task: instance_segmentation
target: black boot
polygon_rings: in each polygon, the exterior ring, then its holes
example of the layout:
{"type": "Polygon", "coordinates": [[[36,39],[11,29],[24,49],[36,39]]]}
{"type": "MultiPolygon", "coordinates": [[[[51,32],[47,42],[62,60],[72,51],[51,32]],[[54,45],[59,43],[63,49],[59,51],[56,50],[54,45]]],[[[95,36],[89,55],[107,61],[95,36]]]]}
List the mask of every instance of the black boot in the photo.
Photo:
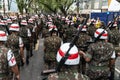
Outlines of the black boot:
{"type": "Polygon", "coordinates": [[[34,56],[33,55],[32,50],[30,50],[30,57],[34,56]]]}
{"type": "Polygon", "coordinates": [[[22,59],[21,62],[21,66],[24,66],[24,63],[22,59]]]}
{"type": "Polygon", "coordinates": [[[29,57],[26,57],[26,64],[29,65],[29,57]]]}

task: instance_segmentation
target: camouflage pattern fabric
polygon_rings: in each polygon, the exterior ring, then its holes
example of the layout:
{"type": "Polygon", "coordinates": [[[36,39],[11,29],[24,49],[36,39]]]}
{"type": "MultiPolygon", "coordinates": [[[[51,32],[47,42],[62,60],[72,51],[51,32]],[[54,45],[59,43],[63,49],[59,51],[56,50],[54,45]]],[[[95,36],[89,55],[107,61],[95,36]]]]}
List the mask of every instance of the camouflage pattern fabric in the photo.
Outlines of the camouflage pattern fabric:
{"type": "Polygon", "coordinates": [[[97,80],[95,79],[102,80],[106,80],[106,77],[108,77],[110,71],[108,66],[109,64],[109,60],[110,60],[113,53],[113,49],[114,51],[113,47],[114,46],[110,43],[103,41],[99,41],[90,45],[87,51],[87,55],[90,55],[87,57],[91,58],[91,61],[89,62],[88,71],[87,69],[87,74],[91,79],[92,80],[97,80]]]}
{"type": "Polygon", "coordinates": [[[44,56],[45,60],[52,61],[56,61],[56,54],[61,45],[61,38],[60,38],[57,36],[51,36],[46,38],[45,38],[44,42],[45,50],[44,56]]]}
{"type": "Polygon", "coordinates": [[[7,44],[10,49],[11,47],[17,49],[19,49],[19,36],[16,35],[16,34],[12,34],[8,36],[7,40],[7,44]]]}
{"type": "Polygon", "coordinates": [[[6,29],[6,27],[4,26],[0,26],[0,30],[7,32],[6,29]]]}
{"type": "Polygon", "coordinates": [[[113,44],[114,45],[118,45],[120,42],[120,35],[119,30],[115,29],[111,30],[109,32],[109,42],[113,44]]]}
{"type": "Polygon", "coordinates": [[[89,35],[93,38],[94,36],[94,32],[95,32],[97,28],[96,29],[94,25],[90,25],[89,27],[88,25],[87,31],[89,35]]]}
{"type": "Polygon", "coordinates": [[[33,34],[33,29],[34,25],[32,24],[28,24],[28,26],[27,26],[30,31],[31,35],[30,40],[31,44],[36,38],[34,32],[33,34]]]}
{"type": "Polygon", "coordinates": [[[91,40],[91,37],[86,33],[80,33],[78,40],[76,41],[76,45],[79,49],[80,50],[84,51],[85,49],[81,47],[85,45],[85,43],[91,40]]]}
{"type": "Polygon", "coordinates": [[[4,31],[8,34],[10,34],[9,29],[7,25],[0,25],[0,30],[4,31]]]}
{"type": "Polygon", "coordinates": [[[88,76],[84,75],[81,74],[76,71],[78,70],[73,69],[69,69],[66,71],[55,73],[48,75],[48,80],[90,80],[88,76]]]}
{"type": "Polygon", "coordinates": [[[44,39],[47,35],[47,38],[49,36],[48,33],[49,33],[48,29],[44,28],[43,28],[42,32],[42,36],[44,39]]]}
{"type": "Polygon", "coordinates": [[[108,75],[109,77],[110,72],[109,68],[104,67],[100,67],[95,70],[96,66],[94,69],[94,67],[90,67],[92,68],[87,70],[87,74],[91,79],[92,80],[108,80],[108,75]]]}
{"type": "Polygon", "coordinates": [[[23,26],[25,27],[20,27],[20,36],[24,38],[25,38],[29,37],[27,35],[28,30],[27,32],[27,27],[23,26]]]}
{"type": "Polygon", "coordinates": [[[9,79],[8,72],[9,70],[8,65],[7,56],[8,48],[7,48],[3,45],[1,46],[0,47],[0,80],[9,80],[8,77],[9,79]]]}
{"type": "Polygon", "coordinates": [[[111,76],[110,74],[110,76],[111,80],[113,80],[115,73],[115,62],[116,60],[118,55],[117,55],[119,51],[120,53],[120,45],[119,47],[120,39],[120,34],[118,29],[115,28],[117,27],[112,27],[111,30],[108,30],[109,36],[109,37],[108,41],[113,44],[115,49],[116,57],[114,60],[114,63],[112,58],[112,61],[110,65],[111,76]]]}
{"type": "Polygon", "coordinates": [[[44,53],[44,58],[45,62],[44,66],[46,66],[43,68],[48,69],[55,68],[57,63],[56,60],[56,54],[59,48],[60,48],[61,42],[61,38],[60,38],[57,36],[51,36],[46,38],[45,37],[44,44],[45,48],[44,53]]]}
{"type": "Polygon", "coordinates": [[[16,35],[16,34],[12,34],[8,36],[7,43],[7,47],[8,45],[9,49],[10,47],[13,52],[17,62],[18,66],[20,65],[21,57],[20,59],[19,46],[19,36],[16,35]]]}
{"type": "MultiPolygon", "coordinates": [[[[76,46],[77,46],[79,50],[86,51],[87,51],[87,46],[86,48],[87,44],[85,43],[91,40],[91,37],[85,32],[81,32],[77,41],[76,42],[76,46]]],[[[79,71],[83,73],[81,74],[85,74],[86,68],[86,62],[84,58],[83,57],[82,55],[80,58],[80,70],[79,71]]]]}
{"type": "Polygon", "coordinates": [[[28,28],[24,26],[25,27],[20,27],[20,31],[19,35],[22,37],[24,45],[26,43],[29,43],[28,30],[27,32],[28,28]]]}
{"type": "Polygon", "coordinates": [[[71,26],[69,27],[67,26],[62,28],[64,28],[64,34],[63,32],[64,38],[65,41],[63,42],[70,42],[72,40],[73,36],[73,33],[74,35],[77,31],[77,29],[75,27],[71,26]]]}

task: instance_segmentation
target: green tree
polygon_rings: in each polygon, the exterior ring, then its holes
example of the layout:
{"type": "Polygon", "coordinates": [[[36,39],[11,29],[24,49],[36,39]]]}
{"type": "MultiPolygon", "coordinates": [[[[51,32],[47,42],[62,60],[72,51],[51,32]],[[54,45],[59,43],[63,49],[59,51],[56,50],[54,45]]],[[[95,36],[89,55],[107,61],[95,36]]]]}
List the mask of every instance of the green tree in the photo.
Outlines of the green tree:
{"type": "Polygon", "coordinates": [[[20,13],[23,14],[24,6],[25,6],[24,1],[25,0],[16,0],[18,8],[20,13]]]}
{"type": "Polygon", "coordinates": [[[0,0],[0,10],[2,7],[2,0],[0,0]]]}
{"type": "Polygon", "coordinates": [[[18,8],[20,13],[23,14],[24,9],[27,14],[33,0],[16,0],[18,8]]]}
{"type": "Polygon", "coordinates": [[[58,2],[59,9],[60,9],[62,13],[66,16],[67,14],[67,12],[71,5],[73,4],[74,0],[57,0],[58,2]]]}
{"type": "Polygon", "coordinates": [[[62,14],[66,15],[69,8],[72,4],[73,4],[74,0],[39,0],[39,4],[42,4],[43,5],[45,10],[49,10],[50,11],[54,13],[57,13],[60,9],[61,13],[64,13],[62,14]],[[46,9],[46,8],[47,8],[48,9],[46,9]]]}
{"type": "Polygon", "coordinates": [[[120,0],[116,0],[119,2],[120,2],[120,0]]]}
{"type": "Polygon", "coordinates": [[[56,1],[57,0],[39,0],[39,4],[42,5],[43,5],[42,8],[43,10],[48,12],[49,11],[55,13],[57,12],[58,7],[56,1]]]}
{"type": "Polygon", "coordinates": [[[59,11],[65,15],[67,15],[67,12],[70,6],[73,4],[74,0],[16,0],[17,2],[18,8],[21,14],[22,13],[23,13],[24,8],[26,12],[30,12],[32,9],[32,11],[37,13],[39,11],[50,13],[55,13],[59,12],[59,11]]]}

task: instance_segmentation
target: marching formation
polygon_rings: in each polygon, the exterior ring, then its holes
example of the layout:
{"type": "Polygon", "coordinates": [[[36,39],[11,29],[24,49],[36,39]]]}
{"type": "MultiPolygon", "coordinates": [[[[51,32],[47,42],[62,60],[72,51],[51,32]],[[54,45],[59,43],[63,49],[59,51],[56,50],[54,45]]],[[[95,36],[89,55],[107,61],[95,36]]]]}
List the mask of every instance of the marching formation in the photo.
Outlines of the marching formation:
{"type": "Polygon", "coordinates": [[[38,38],[42,38],[44,39],[43,43],[44,49],[44,58],[43,56],[44,64],[44,70],[40,73],[43,73],[40,75],[44,76],[43,80],[114,80],[115,70],[115,62],[118,56],[120,56],[120,29],[119,31],[120,25],[120,15],[115,17],[113,21],[109,22],[106,26],[98,17],[97,20],[93,19],[91,19],[87,16],[84,17],[80,15],[70,14],[66,16],[60,15],[61,14],[49,15],[43,14],[35,15],[31,15],[25,14],[27,15],[5,16],[1,16],[0,23],[0,65],[0,80],[20,80],[20,67],[24,66],[24,64],[29,65],[30,63],[30,59],[33,55],[33,50],[35,49],[37,42],[38,38]],[[26,56],[25,54],[26,51],[26,56]]]}

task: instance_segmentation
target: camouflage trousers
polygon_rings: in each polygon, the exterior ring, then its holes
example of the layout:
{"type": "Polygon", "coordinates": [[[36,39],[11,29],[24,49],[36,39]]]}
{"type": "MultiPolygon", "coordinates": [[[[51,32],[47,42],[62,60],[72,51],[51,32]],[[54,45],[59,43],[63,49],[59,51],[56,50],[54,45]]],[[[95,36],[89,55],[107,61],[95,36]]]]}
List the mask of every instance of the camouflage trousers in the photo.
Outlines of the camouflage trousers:
{"type": "Polygon", "coordinates": [[[5,78],[0,78],[0,80],[12,80],[7,77],[5,78]]]}
{"type": "Polygon", "coordinates": [[[87,73],[88,78],[89,76],[91,80],[108,80],[109,74],[110,76],[110,72],[109,68],[100,68],[102,69],[98,68],[90,68],[89,70],[88,68],[86,75],[87,73]]]}
{"type": "Polygon", "coordinates": [[[0,74],[0,80],[11,80],[9,75],[4,74],[0,74]]]}
{"type": "Polygon", "coordinates": [[[49,61],[44,63],[44,68],[47,69],[51,69],[56,68],[57,62],[53,61],[49,61]]]}
{"type": "Polygon", "coordinates": [[[44,61],[46,69],[48,69],[55,68],[57,64],[55,56],[56,56],[55,52],[49,52],[48,54],[48,50],[44,55],[44,61]]]}
{"type": "Polygon", "coordinates": [[[51,74],[48,76],[48,80],[90,80],[89,77],[88,77],[85,75],[83,75],[77,72],[74,72],[74,70],[69,70],[71,71],[60,72],[51,74]]]}
{"type": "Polygon", "coordinates": [[[14,55],[15,56],[18,67],[20,70],[21,61],[21,57],[18,49],[17,51],[13,51],[14,55]]]}

